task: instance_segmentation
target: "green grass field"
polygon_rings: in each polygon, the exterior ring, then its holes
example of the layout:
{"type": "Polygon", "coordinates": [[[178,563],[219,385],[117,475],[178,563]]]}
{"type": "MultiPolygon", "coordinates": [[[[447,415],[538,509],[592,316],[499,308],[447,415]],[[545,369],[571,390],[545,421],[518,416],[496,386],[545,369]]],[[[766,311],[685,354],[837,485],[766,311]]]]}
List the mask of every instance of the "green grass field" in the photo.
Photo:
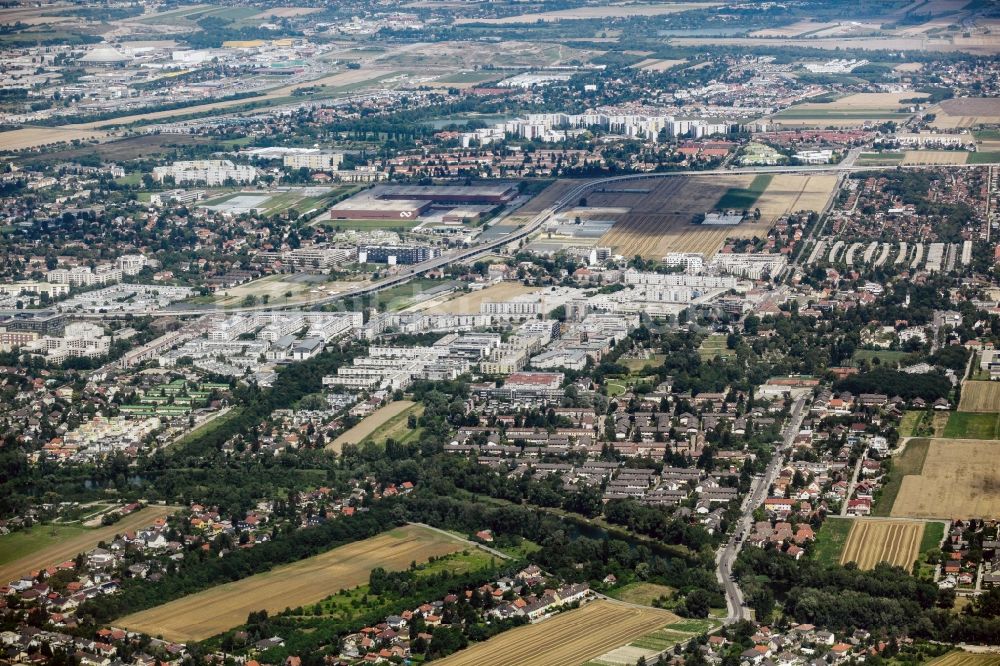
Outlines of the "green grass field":
{"type": "Polygon", "coordinates": [[[361,444],[371,443],[382,446],[390,437],[403,444],[407,444],[418,440],[422,429],[418,427],[411,430],[408,426],[408,417],[412,415],[419,419],[425,409],[423,403],[415,403],[380,426],[377,431],[364,439],[361,444]]]}
{"type": "Polygon", "coordinates": [[[652,605],[653,601],[659,598],[664,597],[670,598],[676,592],[675,588],[664,585],[644,582],[633,582],[615,589],[609,592],[609,596],[626,602],[644,605],[652,605]]]}
{"type": "Polygon", "coordinates": [[[902,162],[905,157],[905,153],[860,153],[855,165],[864,166],[894,165],[902,162]]]}
{"type": "Polygon", "coordinates": [[[967,163],[970,164],[987,164],[1000,163],[1000,152],[994,151],[987,151],[985,152],[976,152],[968,154],[967,163]]]}
{"type": "Polygon", "coordinates": [[[17,531],[0,537],[0,565],[8,563],[44,549],[54,544],[88,531],[83,526],[54,525],[48,524],[46,525],[36,525],[26,530],[17,531]]]}
{"type": "Polygon", "coordinates": [[[883,517],[890,516],[892,508],[901,486],[903,477],[907,475],[916,475],[921,474],[928,451],[930,439],[911,439],[902,453],[893,458],[892,465],[888,480],[883,487],[877,502],[873,508],[872,515],[883,517]]]}
{"type": "Polygon", "coordinates": [[[911,437],[916,435],[921,422],[923,418],[927,413],[926,411],[914,410],[907,410],[904,414],[900,422],[898,429],[900,437],[911,437]]]}
{"type": "Polygon", "coordinates": [[[712,359],[718,356],[725,358],[735,356],[735,351],[727,349],[727,336],[724,334],[714,334],[707,337],[701,344],[698,349],[699,355],[703,361],[712,359]]]}
{"type": "Polygon", "coordinates": [[[944,430],[943,436],[947,438],[964,439],[1000,439],[1000,433],[997,428],[1000,424],[1000,414],[989,413],[953,412],[948,415],[948,421],[944,430]]]}
{"type": "Polygon", "coordinates": [[[773,176],[768,174],[756,175],[750,185],[746,188],[730,188],[716,204],[715,208],[721,210],[750,210],[771,182],[773,176]]]}
{"type": "Polygon", "coordinates": [[[899,362],[909,356],[908,352],[885,350],[857,349],[852,356],[852,362],[856,367],[862,360],[868,360],[869,364],[873,359],[878,358],[880,363],[893,367],[899,362]]]}
{"type": "Polygon", "coordinates": [[[829,563],[838,563],[853,523],[852,519],[828,517],[823,523],[817,535],[813,550],[813,557],[822,562],[829,563]]]}
{"type": "Polygon", "coordinates": [[[419,224],[420,220],[398,220],[394,219],[384,220],[355,220],[333,219],[324,219],[318,223],[337,231],[346,231],[353,230],[357,231],[380,230],[387,230],[408,231],[419,224]]]}

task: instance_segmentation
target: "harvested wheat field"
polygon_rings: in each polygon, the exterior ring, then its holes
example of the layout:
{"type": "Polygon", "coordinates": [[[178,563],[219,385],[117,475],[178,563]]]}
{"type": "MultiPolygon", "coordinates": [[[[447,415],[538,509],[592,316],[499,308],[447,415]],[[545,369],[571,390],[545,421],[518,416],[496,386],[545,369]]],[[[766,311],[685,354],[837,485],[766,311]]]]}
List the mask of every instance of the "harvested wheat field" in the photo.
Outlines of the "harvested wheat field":
{"type": "Polygon", "coordinates": [[[648,71],[662,72],[666,71],[678,65],[688,62],[684,60],[663,59],[649,58],[630,66],[633,68],[648,71]]]}
{"type": "Polygon", "coordinates": [[[4,584],[20,576],[27,575],[32,571],[62,563],[74,559],[77,554],[93,549],[102,541],[112,541],[115,536],[133,530],[138,530],[152,526],[157,519],[161,519],[174,513],[178,508],[169,506],[150,506],[124,517],[113,525],[83,531],[79,534],[58,542],[0,566],[0,584],[4,584]]]}
{"type": "Polygon", "coordinates": [[[910,570],[918,555],[924,528],[923,522],[855,519],[840,557],[840,564],[855,562],[863,571],[872,569],[881,561],[910,570]]]}
{"type": "Polygon", "coordinates": [[[498,666],[502,664],[516,664],[520,666],[579,666],[600,655],[678,620],[677,616],[665,610],[635,607],[604,600],[599,600],[587,604],[581,608],[563,613],[538,623],[516,628],[502,633],[486,641],[471,646],[440,661],[441,666],[498,666]]]}
{"type": "Polygon", "coordinates": [[[237,581],[218,586],[118,620],[116,626],[153,635],[162,635],[169,640],[186,642],[204,640],[245,622],[250,611],[265,610],[272,613],[316,602],[331,594],[367,583],[372,569],[378,567],[393,571],[406,570],[413,560],[419,563],[463,549],[467,544],[460,540],[422,526],[408,525],[371,538],[336,548],[325,553],[237,581]]]}
{"type": "Polygon", "coordinates": [[[363,419],[357,424],[339,436],[325,448],[340,454],[346,444],[357,444],[374,433],[383,425],[399,414],[413,406],[414,402],[406,400],[397,400],[380,408],[363,419]]]}
{"type": "Polygon", "coordinates": [[[0,132],[0,151],[12,151],[40,147],[78,140],[84,141],[104,139],[108,136],[108,132],[90,129],[85,129],[50,127],[45,128],[28,127],[20,129],[0,132]]]}
{"type": "Polygon", "coordinates": [[[919,151],[906,151],[901,164],[908,165],[942,165],[965,164],[969,154],[967,151],[962,150],[948,151],[921,150],[919,151]]]}
{"type": "Polygon", "coordinates": [[[744,223],[737,226],[708,227],[692,224],[694,216],[711,211],[729,188],[747,188],[752,180],[752,176],[730,175],[715,175],[708,177],[674,177],[643,183],[642,189],[632,186],[620,189],[596,190],[587,195],[588,206],[631,209],[629,213],[620,217],[611,229],[601,237],[599,244],[613,247],[616,253],[629,257],[639,255],[645,258],[660,258],[668,252],[696,252],[711,257],[719,250],[727,238],[748,238],[765,235],[773,222],[766,217],[755,223],[744,223]]]}
{"type": "Polygon", "coordinates": [[[968,380],[963,382],[960,402],[958,411],[963,412],[993,413],[1000,412],[1000,382],[982,381],[974,381],[968,380]]]}
{"type": "Polygon", "coordinates": [[[1000,100],[993,98],[955,98],[942,101],[936,107],[932,107],[930,111],[935,114],[935,120],[930,123],[936,127],[948,129],[965,128],[981,124],[1000,123],[1000,100]]]}
{"type": "Polygon", "coordinates": [[[836,187],[838,178],[836,175],[814,175],[776,174],[755,204],[761,210],[762,220],[772,223],[782,216],[791,213],[802,211],[812,211],[821,212],[825,207],[836,187]]]}
{"type": "Polygon", "coordinates": [[[938,658],[928,662],[926,666],[1000,666],[1000,654],[992,653],[971,653],[957,650],[948,653],[938,658]]]}
{"type": "Polygon", "coordinates": [[[920,474],[904,476],[897,496],[892,506],[891,516],[898,517],[949,519],[978,518],[1000,514],[1000,469],[988,461],[995,461],[1000,453],[1000,441],[964,439],[932,439],[920,474]]]}

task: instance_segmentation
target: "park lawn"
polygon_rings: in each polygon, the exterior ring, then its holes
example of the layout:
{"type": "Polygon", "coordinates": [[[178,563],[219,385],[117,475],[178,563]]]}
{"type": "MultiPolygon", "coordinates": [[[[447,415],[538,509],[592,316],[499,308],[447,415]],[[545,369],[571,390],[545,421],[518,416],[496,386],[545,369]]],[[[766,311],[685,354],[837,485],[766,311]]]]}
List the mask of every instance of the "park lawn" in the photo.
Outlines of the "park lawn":
{"type": "Polygon", "coordinates": [[[910,440],[901,454],[893,457],[891,470],[888,475],[889,479],[884,485],[875,505],[872,511],[872,516],[886,517],[890,516],[893,506],[902,484],[903,477],[907,475],[918,475],[922,472],[931,440],[924,438],[910,440]]]}
{"type": "Polygon", "coordinates": [[[607,393],[609,397],[615,397],[624,393],[628,390],[626,384],[621,381],[618,381],[609,379],[606,382],[607,393]]]}
{"type": "Polygon", "coordinates": [[[77,536],[88,531],[87,528],[77,525],[37,524],[28,529],[16,531],[6,535],[0,536],[0,565],[10,562],[44,549],[71,537],[77,536]]]}
{"type": "Polygon", "coordinates": [[[958,439],[997,439],[998,413],[950,412],[943,436],[947,438],[958,439]]]}
{"type": "Polygon", "coordinates": [[[817,535],[812,555],[821,562],[828,563],[838,563],[854,521],[846,518],[828,517],[823,523],[817,535]]]}
{"type": "Polygon", "coordinates": [[[1000,163],[1000,152],[994,151],[987,151],[985,152],[974,152],[969,154],[967,160],[967,164],[987,164],[1000,163]]]}
{"type": "Polygon", "coordinates": [[[747,188],[730,188],[715,205],[716,210],[751,210],[756,202],[767,188],[774,176],[768,174],[756,175],[747,188]]]}
{"type": "Polygon", "coordinates": [[[632,373],[637,373],[643,370],[647,366],[652,366],[654,367],[662,364],[665,358],[665,354],[654,354],[652,358],[646,359],[629,359],[622,361],[622,364],[626,366],[632,373]]]}
{"type": "Polygon", "coordinates": [[[418,577],[426,577],[446,571],[452,574],[461,574],[490,568],[503,564],[501,558],[486,551],[470,545],[466,550],[439,557],[419,566],[416,570],[418,577]]]}

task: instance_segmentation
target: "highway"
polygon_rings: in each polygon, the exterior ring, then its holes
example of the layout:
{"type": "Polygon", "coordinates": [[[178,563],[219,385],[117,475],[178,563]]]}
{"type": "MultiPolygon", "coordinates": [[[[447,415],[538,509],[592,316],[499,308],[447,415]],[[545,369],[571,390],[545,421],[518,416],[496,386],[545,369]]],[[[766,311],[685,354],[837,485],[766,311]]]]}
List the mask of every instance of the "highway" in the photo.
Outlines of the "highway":
{"type": "Polygon", "coordinates": [[[753,526],[753,512],[766,499],[769,488],[776,479],[784,464],[786,454],[791,448],[805,415],[805,399],[800,397],[794,402],[784,431],[782,440],[764,473],[754,477],[750,490],[741,506],[742,512],[729,540],[719,549],[716,556],[717,578],[725,593],[727,604],[726,625],[750,619],[749,610],[744,604],[742,591],[732,575],[733,567],[742,545],[753,526]]]}
{"type": "MultiPolygon", "coordinates": [[[[420,275],[453,263],[472,261],[509,244],[528,237],[537,231],[555,214],[565,207],[576,203],[583,194],[594,188],[616,183],[664,178],[714,175],[799,174],[842,173],[885,170],[886,167],[854,166],[854,159],[846,159],[837,165],[756,167],[748,168],[627,174],[583,181],[536,215],[527,223],[510,234],[470,247],[445,253],[434,259],[410,266],[393,275],[360,287],[305,303],[289,304],[263,304],[230,308],[207,307],[203,306],[188,308],[178,306],[138,311],[98,313],[70,312],[76,318],[115,318],[129,316],[193,316],[209,314],[235,314],[243,312],[285,310],[305,310],[369,295],[404,283],[420,275]]],[[[902,165],[894,168],[926,168],[926,165],[902,165]]],[[[983,165],[949,165],[949,168],[975,167],[983,165]]]]}

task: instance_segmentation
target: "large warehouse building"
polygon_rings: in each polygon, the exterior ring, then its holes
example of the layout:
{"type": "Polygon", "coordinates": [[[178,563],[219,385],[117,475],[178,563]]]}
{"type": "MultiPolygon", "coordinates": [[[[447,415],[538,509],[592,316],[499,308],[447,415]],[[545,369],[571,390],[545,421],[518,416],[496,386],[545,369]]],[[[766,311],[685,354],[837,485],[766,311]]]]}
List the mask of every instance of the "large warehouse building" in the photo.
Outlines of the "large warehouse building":
{"type": "Polygon", "coordinates": [[[480,205],[492,207],[510,202],[518,195],[517,183],[501,182],[481,185],[459,186],[409,186],[381,185],[373,187],[331,207],[329,214],[331,219],[415,219],[428,212],[433,207],[446,208],[458,206],[480,205]]]}

